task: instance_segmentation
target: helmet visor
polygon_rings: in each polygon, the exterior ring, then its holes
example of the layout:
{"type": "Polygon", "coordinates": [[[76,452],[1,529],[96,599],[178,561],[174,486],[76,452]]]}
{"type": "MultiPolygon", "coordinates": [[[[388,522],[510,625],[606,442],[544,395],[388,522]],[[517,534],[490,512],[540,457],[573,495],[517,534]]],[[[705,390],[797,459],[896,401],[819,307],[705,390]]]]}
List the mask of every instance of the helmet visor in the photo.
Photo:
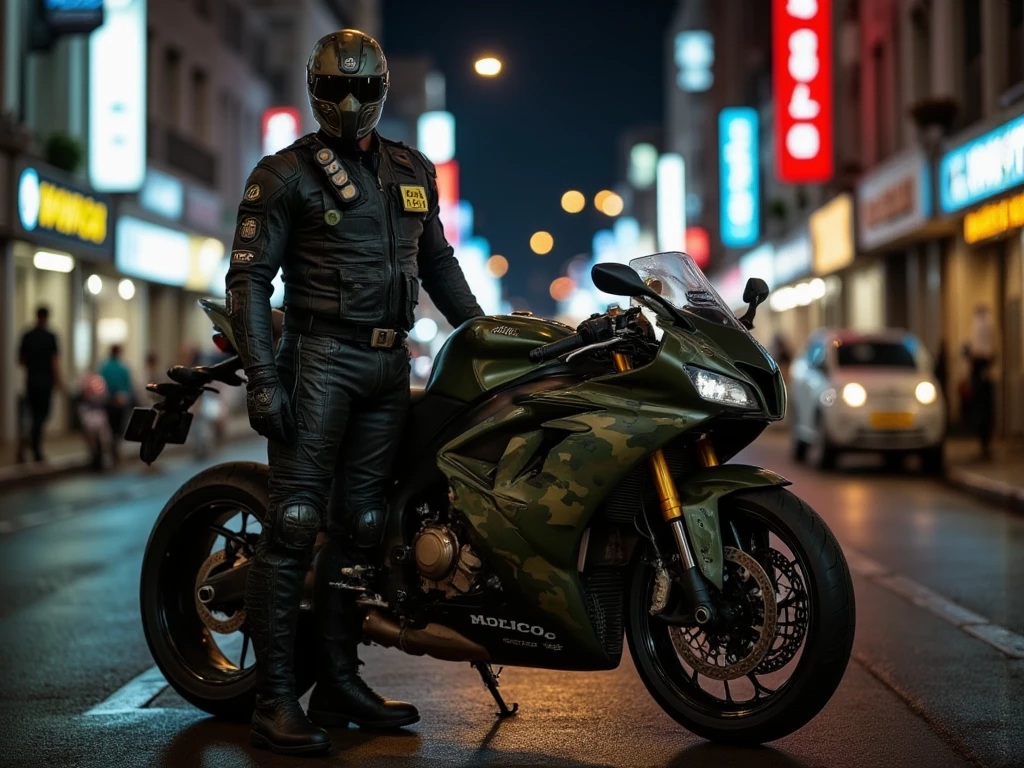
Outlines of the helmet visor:
{"type": "Polygon", "coordinates": [[[378,101],[383,97],[386,85],[384,77],[380,76],[360,77],[352,77],[333,75],[314,75],[312,79],[312,93],[315,98],[337,104],[352,94],[361,103],[366,103],[378,101]]]}

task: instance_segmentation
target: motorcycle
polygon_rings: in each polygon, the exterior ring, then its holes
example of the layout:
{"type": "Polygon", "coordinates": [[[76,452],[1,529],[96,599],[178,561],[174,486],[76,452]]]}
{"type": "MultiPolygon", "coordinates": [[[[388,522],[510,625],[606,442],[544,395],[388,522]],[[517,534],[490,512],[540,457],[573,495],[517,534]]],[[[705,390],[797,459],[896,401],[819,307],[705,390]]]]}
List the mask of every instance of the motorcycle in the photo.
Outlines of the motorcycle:
{"type": "MultiPolygon", "coordinates": [[[[413,391],[383,545],[371,564],[340,567],[331,584],[357,596],[365,642],[475,666],[504,717],[516,713],[501,694],[493,665],[593,671],[617,668],[626,638],[636,670],[659,705],[682,726],[709,740],[756,744],[781,738],[803,726],[825,706],[845,673],[854,638],[855,604],[850,572],[838,543],[819,515],[786,488],[788,480],[765,468],[726,463],[785,413],[786,393],[778,365],[749,332],[768,285],[752,277],[745,290],[746,314],[737,319],[687,254],[661,253],[622,264],[598,264],[591,274],[599,291],[632,298],[629,309],[613,307],[573,328],[523,312],[472,319],[455,330],[438,355],[426,389],[413,391]]],[[[214,715],[246,720],[252,712],[255,684],[243,601],[248,566],[268,504],[268,467],[235,461],[206,469],[187,482],[167,503],[156,522],[145,553],[141,584],[142,619],[149,648],[171,686],[190,703],[214,715]]],[[[134,413],[127,437],[141,442],[141,457],[152,462],[167,442],[184,442],[191,406],[211,384],[240,385],[237,357],[213,366],[171,369],[171,381],[151,386],[165,400],[134,413]]],[[[311,588],[303,601],[295,661],[299,694],[312,686],[311,588]]],[[[203,299],[223,349],[231,348],[231,327],[222,303],[203,299]]]]}

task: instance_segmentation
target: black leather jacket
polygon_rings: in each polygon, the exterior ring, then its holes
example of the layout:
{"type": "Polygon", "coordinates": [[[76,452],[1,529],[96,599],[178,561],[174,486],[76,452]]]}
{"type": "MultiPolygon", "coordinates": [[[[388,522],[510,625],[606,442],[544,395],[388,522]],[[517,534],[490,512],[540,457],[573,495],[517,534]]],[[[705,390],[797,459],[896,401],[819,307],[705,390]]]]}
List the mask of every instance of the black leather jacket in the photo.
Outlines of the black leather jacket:
{"type": "Polygon", "coordinates": [[[234,335],[245,368],[273,364],[270,304],[273,277],[283,268],[286,311],[343,321],[356,325],[408,330],[413,325],[420,280],[446,319],[454,326],[483,313],[469,287],[440,224],[435,168],[420,152],[374,134],[370,153],[340,154],[317,134],[309,134],[275,155],[264,157],[249,176],[239,211],[226,285],[234,335]]]}

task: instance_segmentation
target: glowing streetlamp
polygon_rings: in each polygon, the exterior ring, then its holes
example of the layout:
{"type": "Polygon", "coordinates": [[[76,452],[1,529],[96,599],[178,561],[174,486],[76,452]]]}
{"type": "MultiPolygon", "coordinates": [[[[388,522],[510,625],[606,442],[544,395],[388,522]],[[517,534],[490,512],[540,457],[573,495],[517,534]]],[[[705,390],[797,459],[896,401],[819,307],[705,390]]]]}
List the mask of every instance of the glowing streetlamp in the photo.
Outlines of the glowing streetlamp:
{"type": "Polygon", "coordinates": [[[495,77],[502,71],[502,62],[498,59],[494,57],[484,57],[477,60],[474,65],[476,73],[485,77],[495,77]]]}

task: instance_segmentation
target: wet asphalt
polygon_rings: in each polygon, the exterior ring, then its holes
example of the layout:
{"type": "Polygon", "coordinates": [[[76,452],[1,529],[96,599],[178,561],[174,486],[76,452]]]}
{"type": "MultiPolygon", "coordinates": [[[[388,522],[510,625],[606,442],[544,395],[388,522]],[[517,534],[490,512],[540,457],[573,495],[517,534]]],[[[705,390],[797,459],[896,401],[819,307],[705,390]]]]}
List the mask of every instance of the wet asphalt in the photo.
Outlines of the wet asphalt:
{"type": "MultiPolygon", "coordinates": [[[[849,553],[859,606],[854,659],[836,695],[823,712],[800,732],[760,749],[712,746],[682,729],[654,704],[625,654],[619,670],[602,673],[561,673],[509,668],[501,679],[506,697],[520,704],[520,715],[501,722],[494,717],[494,705],[470,666],[407,656],[393,650],[367,649],[365,676],[380,692],[417,703],[423,720],[395,736],[349,729],[332,733],[335,748],[327,758],[301,760],[274,756],[249,747],[246,726],[212,720],[166,689],[141,708],[109,715],[84,715],[153,665],[139,622],[138,589],[141,558],[150,527],[167,496],[202,465],[187,456],[166,457],[154,473],[133,465],[116,475],[76,477],[0,495],[0,766],[208,766],[212,768],[300,765],[377,766],[746,766],[808,768],[822,766],[1024,766],[1024,663],[956,625],[964,614],[982,618],[986,636],[1007,647],[1014,635],[999,635],[999,628],[1024,635],[1024,517],[994,509],[913,472],[887,473],[866,463],[824,475],[788,461],[784,435],[777,432],[763,437],[738,459],[770,467],[794,480],[793,489],[820,512],[849,553]]],[[[212,460],[261,459],[266,449],[255,441],[230,447],[212,460]]]]}

